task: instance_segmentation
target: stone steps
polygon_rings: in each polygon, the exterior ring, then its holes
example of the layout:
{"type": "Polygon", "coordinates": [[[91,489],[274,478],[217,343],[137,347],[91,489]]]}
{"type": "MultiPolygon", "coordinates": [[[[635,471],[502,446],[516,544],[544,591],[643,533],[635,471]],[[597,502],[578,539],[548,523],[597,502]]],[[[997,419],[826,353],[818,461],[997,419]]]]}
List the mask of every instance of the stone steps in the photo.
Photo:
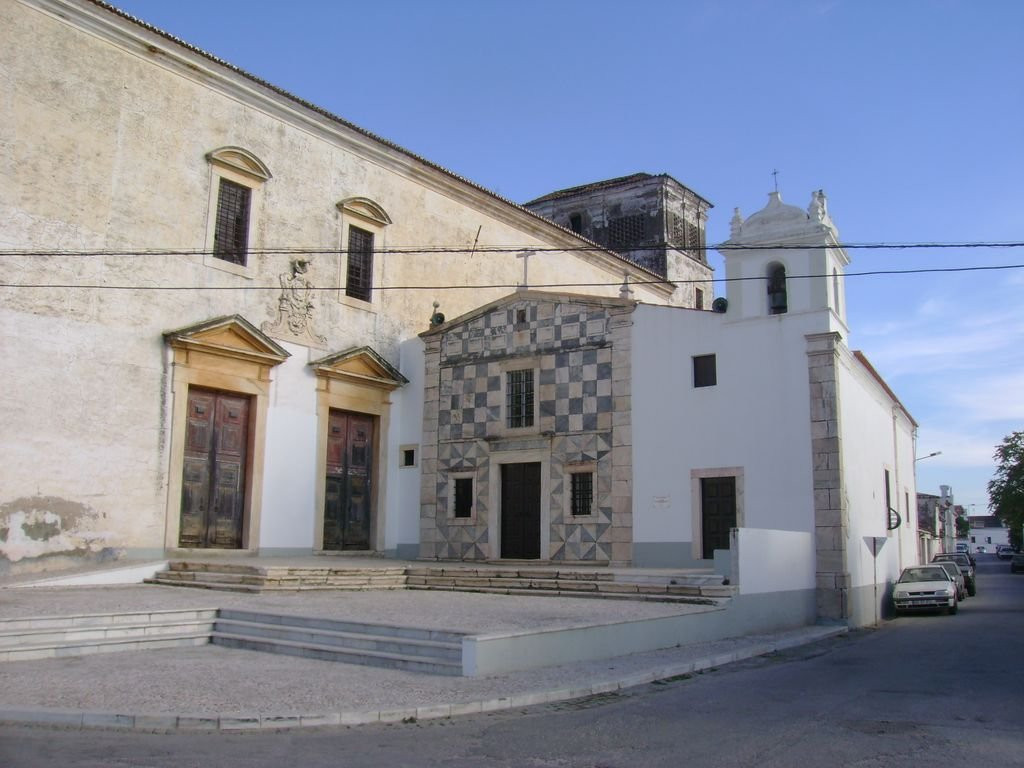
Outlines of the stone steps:
{"type": "Polygon", "coordinates": [[[390,568],[306,568],[266,567],[229,563],[206,563],[172,562],[167,570],[159,572],[145,583],[240,592],[283,591],[298,591],[316,589],[354,590],[401,589],[405,586],[405,569],[400,567],[390,568]]]}
{"type": "Polygon", "coordinates": [[[235,563],[206,562],[198,563],[179,561],[171,563],[168,570],[159,573],[147,583],[249,593],[273,591],[407,589],[482,592],[503,594],[587,597],[704,604],[719,604],[735,595],[735,588],[724,584],[721,576],[706,572],[621,573],[607,568],[535,567],[518,565],[481,567],[470,565],[415,565],[404,567],[358,568],[316,567],[264,567],[235,563]]]}
{"type": "Polygon", "coordinates": [[[203,645],[208,644],[217,611],[213,609],[94,614],[59,617],[35,617],[0,620],[0,661],[20,661],[111,652],[203,645]]]}
{"type": "Polygon", "coordinates": [[[437,674],[462,675],[462,634],[415,628],[381,625],[224,609],[220,613],[211,635],[211,642],[216,645],[327,660],[437,674]]]}

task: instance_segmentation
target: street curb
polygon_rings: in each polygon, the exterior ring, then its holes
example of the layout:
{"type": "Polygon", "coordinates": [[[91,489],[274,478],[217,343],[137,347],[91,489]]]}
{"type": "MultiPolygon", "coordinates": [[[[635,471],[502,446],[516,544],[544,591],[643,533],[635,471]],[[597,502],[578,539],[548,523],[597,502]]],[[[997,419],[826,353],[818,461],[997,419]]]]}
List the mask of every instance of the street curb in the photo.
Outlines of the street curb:
{"type": "Polygon", "coordinates": [[[796,647],[847,633],[848,627],[836,625],[807,627],[737,649],[628,675],[612,680],[604,680],[588,685],[472,701],[396,709],[277,715],[271,714],[132,714],[117,712],[90,712],[60,709],[0,708],[0,722],[7,724],[27,724],[73,728],[95,728],[158,732],[187,731],[214,731],[235,733],[284,729],[363,725],[377,723],[413,722],[492,712],[557,702],[610,693],[653,682],[701,672],[731,663],[796,647]]]}

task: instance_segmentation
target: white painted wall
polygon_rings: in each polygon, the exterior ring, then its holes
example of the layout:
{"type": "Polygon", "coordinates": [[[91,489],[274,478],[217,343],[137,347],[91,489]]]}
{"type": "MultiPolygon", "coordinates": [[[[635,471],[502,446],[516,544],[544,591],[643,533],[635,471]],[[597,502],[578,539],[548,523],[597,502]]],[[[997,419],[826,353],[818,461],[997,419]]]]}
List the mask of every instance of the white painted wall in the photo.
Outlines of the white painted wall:
{"type": "Polygon", "coordinates": [[[814,534],[810,532],[783,531],[749,528],[739,528],[736,533],[738,575],[734,572],[732,582],[738,586],[740,594],[753,594],[816,589],[815,568],[816,559],[814,534]]]}
{"type": "Polygon", "coordinates": [[[268,410],[261,526],[259,543],[261,549],[311,549],[314,541],[315,491],[318,478],[315,470],[318,425],[315,375],[309,366],[310,351],[307,347],[281,342],[291,356],[272,371],[273,382],[268,410]]]}
{"type": "Polygon", "coordinates": [[[423,459],[422,449],[424,362],[424,343],[418,337],[402,342],[400,349],[400,371],[409,379],[409,383],[392,394],[393,412],[390,441],[391,447],[387,473],[389,492],[385,548],[391,552],[401,547],[411,554],[418,553],[420,509],[420,476],[423,459]],[[401,467],[400,448],[405,445],[416,447],[416,467],[401,467]]]}
{"type": "Polygon", "coordinates": [[[848,353],[841,357],[839,369],[840,417],[843,440],[844,473],[849,513],[848,565],[853,589],[874,584],[876,579],[883,585],[896,581],[902,568],[917,562],[916,486],[913,471],[914,446],[913,427],[902,412],[894,407],[888,395],[858,360],[848,353]],[[889,469],[893,506],[902,518],[901,527],[888,532],[884,487],[884,472],[889,469]],[[864,537],[885,537],[885,543],[879,552],[876,571],[871,551],[864,537]]]}
{"type": "Polygon", "coordinates": [[[636,542],[693,541],[694,495],[699,483],[691,481],[691,471],[735,467],[742,471],[742,526],[807,532],[813,529],[813,498],[809,491],[812,481],[809,390],[805,333],[816,332],[814,314],[790,314],[750,321],[735,321],[727,314],[640,305],[633,316],[633,364],[634,536],[636,542]],[[697,388],[693,387],[692,356],[714,353],[717,361],[717,386],[697,388]]]}

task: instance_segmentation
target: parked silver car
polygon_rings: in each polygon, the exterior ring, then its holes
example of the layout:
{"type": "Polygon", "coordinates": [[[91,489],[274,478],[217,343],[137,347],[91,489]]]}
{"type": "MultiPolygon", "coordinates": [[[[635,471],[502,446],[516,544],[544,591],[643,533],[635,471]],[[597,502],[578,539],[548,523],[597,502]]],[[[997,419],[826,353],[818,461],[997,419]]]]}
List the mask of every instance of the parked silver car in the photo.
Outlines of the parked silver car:
{"type": "Polygon", "coordinates": [[[946,610],[950,615],[958,612],[957,586],[945,568],[936,562],[935,564],[912,566],[904,569],[894,587],[893,594],[893,605],[897,614],[917,610],[946,610]]]}

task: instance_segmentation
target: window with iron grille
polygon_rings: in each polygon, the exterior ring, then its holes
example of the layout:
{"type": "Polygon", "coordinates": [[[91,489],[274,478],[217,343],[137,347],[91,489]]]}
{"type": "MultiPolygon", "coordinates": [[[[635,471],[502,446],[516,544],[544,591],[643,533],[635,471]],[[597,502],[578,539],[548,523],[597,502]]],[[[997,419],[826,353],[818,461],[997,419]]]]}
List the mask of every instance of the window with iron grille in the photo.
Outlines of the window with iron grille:
{"type": "Polygon", "coordinates": [[[693,356],[693,377],[694,387],[701,387],[716,386],[717,382],[716,357],[714,354],[708,355],[693,356]]]}
{"type": "Polygon", "coordinates": [[[246,266],[251,190],[247,187],[222,178],[219,181],[218,198],[214,236],[214,257],[242,266],[246,266]]]}
{"type": "Polygon", "coordinates": [[[573,516],[588,516],[593,514],[593,472],[578,472],[571,474],[571,511],[573,516]]]}
{"type": "Polygon", "coordinates": [[[508,428],[521,428],[532,427],[534,423],[534,377],[532,369],[508,371],[506,375],[506,422],[508,428]]]}
{"type": "Polygon", "coordinates": [[[473,502],[473,477],[460,477],[454,479],[454,496],[453,515],[457,518],[467,518],[471,517],[473,502]]]}
{"type": "Polygon", "coordinates": [[[373,233],[349,226],[348,261],[346,284],[346,296],[369,302],[371,298],[373,255],[373,233]]]}

